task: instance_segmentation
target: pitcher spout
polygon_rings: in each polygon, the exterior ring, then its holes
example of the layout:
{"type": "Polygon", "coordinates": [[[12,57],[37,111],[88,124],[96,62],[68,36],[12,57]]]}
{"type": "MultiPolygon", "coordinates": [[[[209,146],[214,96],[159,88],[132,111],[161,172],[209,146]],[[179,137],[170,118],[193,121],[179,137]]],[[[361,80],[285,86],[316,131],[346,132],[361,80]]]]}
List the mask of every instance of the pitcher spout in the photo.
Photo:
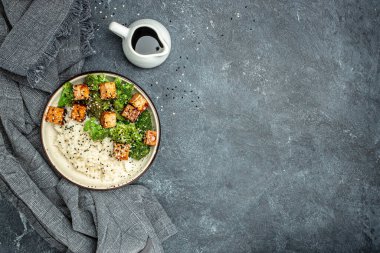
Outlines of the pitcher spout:
{"type": "Polygon", "coordinates": [[[160,38],[160,41],[162,45],[162,51],[155,55],[159,56],[166,55],[169,53],[170,49],[168,45],[165,41],[166,40],[164,40],[160,38]]]}

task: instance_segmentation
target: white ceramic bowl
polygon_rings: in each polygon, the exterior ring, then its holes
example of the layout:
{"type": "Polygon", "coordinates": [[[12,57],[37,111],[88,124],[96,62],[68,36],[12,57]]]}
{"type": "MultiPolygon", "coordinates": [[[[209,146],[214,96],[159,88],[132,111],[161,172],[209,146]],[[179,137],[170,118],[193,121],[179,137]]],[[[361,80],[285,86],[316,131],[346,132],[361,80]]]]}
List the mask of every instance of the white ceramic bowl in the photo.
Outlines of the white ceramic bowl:
{"type": "Polygon", "coordinates": [[[52,94],[46,105],[41,123],[41,136],[43,147],[51,165],[60,175],[77,185],[85,188],[101,190],[117,188],[131,183],[138,179],[149,168],[156,156],[160,141],[160,124],[158,115],[153,103],[147,94],[134,82],[127,78],[111,72],[101,71],[91,72],[83,73],[72,78],[69,81],[74,84],[79,84],[84,83],[85,77],[89,74],[104,74],[112,80],[116,77],[120,78],[124,81],[134,84],[136,91],[143,95],[149,104],[149,110],[152,116],[153,129],[157,132],[157,145],[152,147],[149,154],[141,160],[137,161],[130,158],[129,161],[130,165],[134,167],[133,172],[127,178],[119,178],[112,181],[103,181],[100,179],[94,179],[74,169],[70,162],[54,144],[57,134],[53,124],[45,121],[44,118],[47,112],[49,106],[57,106],[63,87],[61,86],[52,94]]]}

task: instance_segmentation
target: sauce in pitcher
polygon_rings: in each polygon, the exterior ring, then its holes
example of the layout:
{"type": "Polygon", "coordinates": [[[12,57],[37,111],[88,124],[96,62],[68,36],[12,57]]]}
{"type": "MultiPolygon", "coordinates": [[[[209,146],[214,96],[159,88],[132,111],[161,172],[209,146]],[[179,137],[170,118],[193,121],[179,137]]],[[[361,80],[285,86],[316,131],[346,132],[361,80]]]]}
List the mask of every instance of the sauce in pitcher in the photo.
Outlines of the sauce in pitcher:
{"type": "Polygon", "coordinates": [[[141,27],[137,29],[136,29],[132,37],[132,48],[138,53],[144,55],[148,55],[158,53],[162,52],[163,46],[157,35],[155,31],[148,27],[141,27]]]}

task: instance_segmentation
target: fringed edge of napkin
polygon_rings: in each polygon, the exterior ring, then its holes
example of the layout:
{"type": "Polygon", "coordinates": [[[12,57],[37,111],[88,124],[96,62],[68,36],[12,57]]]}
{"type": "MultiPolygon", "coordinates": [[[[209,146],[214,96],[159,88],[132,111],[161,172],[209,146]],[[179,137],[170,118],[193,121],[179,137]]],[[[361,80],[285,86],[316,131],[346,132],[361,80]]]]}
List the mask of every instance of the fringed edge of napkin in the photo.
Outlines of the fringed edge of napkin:
{"type": "Polygon", "coordinates": [[[94,37],[93,23],[90,21],[91,15],[91,8],[89,0],[75,0],[71,7],[68,15],[61,25],[59,29],[51,41],[50,44],[37,62],[27,72],[27,79],[29,84],[33,85],[37,83],[42,79],[47,68],[51,62],[55,60],[57,56],[62,45],[61,44],[60,39],[67,37],[71,34],[73,25],[73,21],[78,16],[80,21],[79,20],[81,35],[81,53],[83,58],[91,55],[95,53],[95,51],[92,47],[90,42],[94,37]]]}

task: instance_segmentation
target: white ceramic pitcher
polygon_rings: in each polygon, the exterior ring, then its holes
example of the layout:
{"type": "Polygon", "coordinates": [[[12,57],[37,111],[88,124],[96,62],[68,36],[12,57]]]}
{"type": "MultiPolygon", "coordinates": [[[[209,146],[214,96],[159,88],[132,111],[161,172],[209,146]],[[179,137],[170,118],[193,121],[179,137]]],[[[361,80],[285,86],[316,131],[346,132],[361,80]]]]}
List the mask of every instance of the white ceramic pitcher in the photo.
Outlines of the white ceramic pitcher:
{"type": "Polygon", "coordinates": [[[157,66],[161,64],[166,60],[169,55],[171,48],[171,40],[170,35],[168,31],[162,24],[157,21],[150,19],[141,19],[131,24],[128,28],[116,22],[110,22],[109,28],[112,32],[119,36],[123,39],[122,44],[123,50],[125,55],[130,62],[139,67],[144,68],[152,68],[157,66]],[[132,39],[135,40],[134,36],[136,31],[138,32],[145,28],[151,29],[153,34],[155,34],[155,39],[160,43],[160,47],[157,47],[157,51],[153,53],[147,54],[142,54],[137,52],[134,48],[132,43],[132,39]]]}

